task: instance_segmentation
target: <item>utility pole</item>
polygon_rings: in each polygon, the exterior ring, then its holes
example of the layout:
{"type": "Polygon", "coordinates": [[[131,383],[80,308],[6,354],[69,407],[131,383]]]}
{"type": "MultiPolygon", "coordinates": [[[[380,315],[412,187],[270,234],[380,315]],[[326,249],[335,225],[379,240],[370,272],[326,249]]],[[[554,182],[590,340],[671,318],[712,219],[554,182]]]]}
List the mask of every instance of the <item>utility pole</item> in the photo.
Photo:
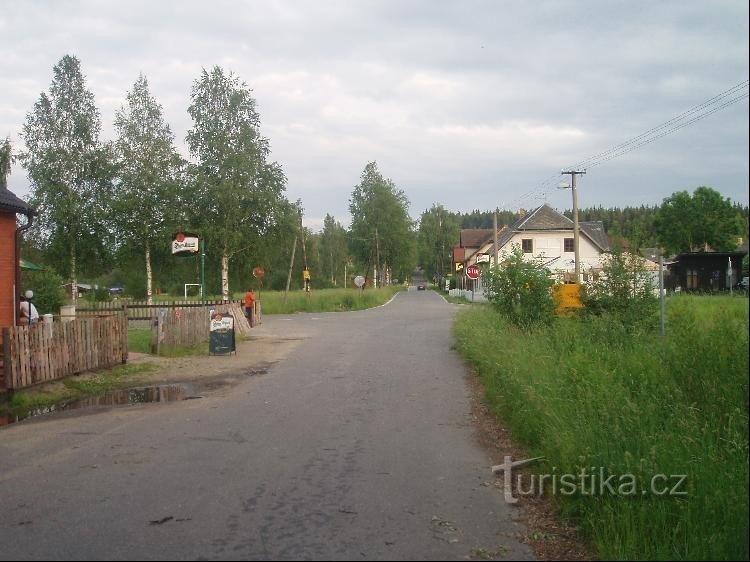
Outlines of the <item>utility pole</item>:
{"type": "Polygon", "coordinates": [[[580,266],[579,243],[579,232],[578,209],[576,186],[576,179],[578,175],[583,175],[587,172],[584,170],[571,170],[567,171],[563,170],[561,173],[564,175],[570,175],[572,179],[571,184],[572,191],[573,209],[574,235],[574,248],[575,270],[575,280],[576,284],[580,283],[580,266]]]}
{"type": "Polygon", "coordinates": [[[309,272],[306,251],[305,241],[304,230],[302,222],[302,212],[300,209],[299,214],[299,221],[301,242],[303,254],[304,274],[304,287],[305,291],[309,293],[310,280],[306,276],[309,272]]]}
{"type": "Polygon", "coordinates": [[[291,281],[292,272],[293,268],[297,241],[297,236],[295,235],[293,246],[288,274],[284,296],[284,303],[286,303],[291,281]]]}
{"type": "Polygon", "coordinates": [[[495,267],[498,265],[498,234],[497,213],[497,208],[493,215],[493,234],[494,238],[493,251],[493,255],[492,262],[495,267]]]}

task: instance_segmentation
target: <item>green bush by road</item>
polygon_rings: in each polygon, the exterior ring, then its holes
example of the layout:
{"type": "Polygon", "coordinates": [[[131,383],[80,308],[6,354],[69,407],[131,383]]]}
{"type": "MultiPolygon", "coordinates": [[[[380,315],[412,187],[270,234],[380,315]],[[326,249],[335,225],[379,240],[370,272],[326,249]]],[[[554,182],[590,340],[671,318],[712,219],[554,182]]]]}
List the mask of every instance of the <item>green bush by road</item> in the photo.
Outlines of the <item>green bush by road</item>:
{"type": "Polygon", "coordinates": [[[458,317],[455,329],[458,349],[474,366],[485,386],[488,401],[530,450],[530,454],[546,456],[546,466],[537,467],[536,473],[578,474],[585,467],[603,467],[606,475],[633,474],[645,489],[654,476],[686,474],[685,495],[557,495],[565,514],[573,518],[604,559],[748,559],[748,300],[713,297],[677,297],[668,302],[667,337],[633,332],[611,317],[565,318],[527,333],[513,327],[489,306],[473,307],[458,317]]]}

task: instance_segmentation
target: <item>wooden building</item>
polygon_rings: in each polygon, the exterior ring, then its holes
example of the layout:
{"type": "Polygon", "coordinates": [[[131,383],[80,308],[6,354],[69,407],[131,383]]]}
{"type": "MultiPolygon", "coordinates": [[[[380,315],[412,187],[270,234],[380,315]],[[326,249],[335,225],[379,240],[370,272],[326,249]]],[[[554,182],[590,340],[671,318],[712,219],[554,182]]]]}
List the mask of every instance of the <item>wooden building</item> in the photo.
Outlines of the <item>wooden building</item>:
{"type": "Polygon", "coordinates": [[[681,291],[697,292],[712,292],[728,290],[742,278],[742,259],[747,255],[747,251],[739,250],[730,252],[699,252],[683,253],[669,260],[668,267],[669,275],[666,287],[673,290],[679,287],[681,291]]]}
{"type": "Polygon", "coordinates": [[[19,267],[20,251],[20,244],[22,233],[30,227],[36,211],[25,202],[8,190],[4,177],[0,173],[0,249],[0,302],[0,329],[11,326],[16,325],[19,307],[18,292],[20,285],[20,271],[19,267]],[[18,214],[26,216],[25,225],[18,226],[17,219],[18,214]]]}

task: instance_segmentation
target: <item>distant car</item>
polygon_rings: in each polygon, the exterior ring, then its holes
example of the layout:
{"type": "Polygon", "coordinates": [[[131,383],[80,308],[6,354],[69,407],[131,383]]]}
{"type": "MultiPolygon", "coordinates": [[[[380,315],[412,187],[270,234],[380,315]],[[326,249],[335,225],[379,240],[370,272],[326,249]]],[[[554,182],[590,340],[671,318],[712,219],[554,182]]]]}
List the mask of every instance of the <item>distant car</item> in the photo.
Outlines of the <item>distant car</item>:
{"type": "Polygon", "coordinates": [[[109,293],[112,294],[123,294],[124,292],[124,288],[120,286],[109,287],[109,293]]]}
{"type": "Polygon", "coordinates": [[[421,284],[417,286],[417,290],[419,291],[423,291],[426,290],[426,286],[423,284],[421,284]]]}
{"type": "Polygon", "coordinates": [[[743,279],[736,284],[733,288],[738,291],[745,293],[748,293],[749,279],[748,277],[743,277],[743,279]]]}

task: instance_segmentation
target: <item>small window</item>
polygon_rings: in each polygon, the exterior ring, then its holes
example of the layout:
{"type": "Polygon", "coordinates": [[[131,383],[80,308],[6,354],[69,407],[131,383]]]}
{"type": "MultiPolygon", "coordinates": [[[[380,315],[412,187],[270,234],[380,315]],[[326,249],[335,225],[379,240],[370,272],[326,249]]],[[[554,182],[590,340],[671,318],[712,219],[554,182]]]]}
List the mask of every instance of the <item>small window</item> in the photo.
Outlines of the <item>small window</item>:
{"type": "Polygon", "coordinates": [[[567,252],[574,252],[574,239],[572,238],[565,238],[564,241],[564,251],[567,252]]]}
{"type": "Polygon", "coordinates": [[[522,247],[523,253],[533,253],[533,240],[531,239],[522,239],[522,247]]]}

